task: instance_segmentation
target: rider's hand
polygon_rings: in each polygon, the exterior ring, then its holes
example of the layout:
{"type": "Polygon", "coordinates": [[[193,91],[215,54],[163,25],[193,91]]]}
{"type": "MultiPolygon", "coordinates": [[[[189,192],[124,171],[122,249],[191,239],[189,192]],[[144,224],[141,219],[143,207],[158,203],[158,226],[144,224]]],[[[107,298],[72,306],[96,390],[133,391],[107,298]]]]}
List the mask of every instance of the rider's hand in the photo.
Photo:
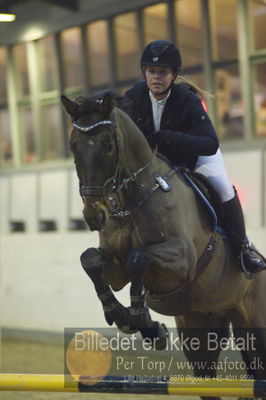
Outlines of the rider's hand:
{"type": "Polygon", "coordinates": [[[180,149],[182,149],[184,137],[184,134],[180,132],[173,131],[167,130],[161,130],[155,133],[156,141],[158,147],[158,151],[164,153],[168,154],[169,153],[175,153],[180,149]]]}

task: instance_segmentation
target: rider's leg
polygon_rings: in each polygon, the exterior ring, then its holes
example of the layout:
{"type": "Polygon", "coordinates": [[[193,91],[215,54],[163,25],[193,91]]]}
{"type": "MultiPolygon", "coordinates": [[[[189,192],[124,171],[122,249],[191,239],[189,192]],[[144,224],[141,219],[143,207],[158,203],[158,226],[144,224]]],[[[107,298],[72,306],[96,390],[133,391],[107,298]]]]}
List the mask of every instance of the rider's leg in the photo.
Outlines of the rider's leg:
{"type": "Polygon", "coordinates": [[[214,156],[199,156],[195,171],[205,176],[219,194],[223,203],[225,229],[231,240],[238,257],[241,257],[244,266],[250,274],[257,272],[266,267],[264,261],[255,253],[253,251],[246,236],[246,232],[243,211],[236,191],[230,182],[227,174],[220,149],[217,152],[214,156]]]}

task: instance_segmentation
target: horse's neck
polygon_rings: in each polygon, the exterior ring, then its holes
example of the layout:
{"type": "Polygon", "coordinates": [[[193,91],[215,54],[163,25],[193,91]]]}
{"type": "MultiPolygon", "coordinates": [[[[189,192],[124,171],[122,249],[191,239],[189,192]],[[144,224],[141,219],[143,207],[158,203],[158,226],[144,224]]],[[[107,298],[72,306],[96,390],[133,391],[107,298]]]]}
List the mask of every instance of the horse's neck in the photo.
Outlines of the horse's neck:
{"type": "MultiPolygon", "coordinates": [[[[154,155],[146,139],[143,134],[129,117],[122,111],[118,109],[115,110],[117,125],[117,132],[120,142],[120,154],[124,177],[128,177],[146,165],[148,166],[138,177],[132,190],[136,196],[143,194],[151,184],[155,183],[154,174],[159,174],[164,177],[168,175],[169,171],[173,168],[165,157],[157,156],[154,155]]],[[[204,220],[209,220],[209,216],[204,206],[198,205],[192,189],[184,181],[181,175],[177,176],[172,176],[168,181],[172,185],[176,200],[175,207],[180,209],[180,219],[186,230],[196,229],[203,238],[210,233],[209,223],[204,223],[204,220]]],[[[127,194],[131,195],[130,190],[127,194]]]]}
{"type": "Polygon", "coordinates": [[[134,172],[150,161],[152,157],[152,152],[148,143],[146,139],[143,134],[126,113],[116,108],[115,112],[117,124],[117,132],[120,142],[120,156],[123,169],[127,172],[134,172]]]}

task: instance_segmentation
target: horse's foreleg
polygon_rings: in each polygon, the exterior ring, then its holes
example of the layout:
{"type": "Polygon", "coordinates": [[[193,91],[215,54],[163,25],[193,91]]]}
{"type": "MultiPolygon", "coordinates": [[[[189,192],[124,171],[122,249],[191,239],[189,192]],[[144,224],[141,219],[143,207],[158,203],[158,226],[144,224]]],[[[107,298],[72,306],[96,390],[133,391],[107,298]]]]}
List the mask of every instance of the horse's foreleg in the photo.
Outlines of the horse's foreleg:
{"type": "Polygon", "coordinates": [[[127,267],[130,277],[131,282],[130,295],[131,305],[129,311],[129,324],[132,329],[138,329],[144,338],[148,337],[154,341],[154,347],[158,350],[166,347],[167,335],[168,335],[166,327],[158,322],[152,320],[145,300],[144,281],[143,283],[144,272],[151,262],[151,258],[145,248],[139,248],[133,250],[127,262],[127,267]]]}
{"type": "Polygon", "coordinates": [[[128,318],[128,309],[123,306],[116,298],[113,293],[105,278],[104,273],[104,268],[106,264],[112,262],[112,258],[105,253],[102,249],[90,248],[83,252],[80,258],[83,269],[90,278],[94,284],[97,295],[101,302],[103,307],[105,318],[108,324],[111,325],[115,322],[119,329],[127,333],[132,331],[129,329],[128,318]]]}
{"type": "Polygon", "coordinates": [[[145,304],[144,288],[143,279],[144,273],[150,262],[149,256],[144,248],[136,249],[131,253],[127,263],[127,269],[129,273],[131,283],[130,292],[131,307],[130,308],[130,324],[133,325],[139,329],[144,327],[146,323],[147,308],[145,304]]]}

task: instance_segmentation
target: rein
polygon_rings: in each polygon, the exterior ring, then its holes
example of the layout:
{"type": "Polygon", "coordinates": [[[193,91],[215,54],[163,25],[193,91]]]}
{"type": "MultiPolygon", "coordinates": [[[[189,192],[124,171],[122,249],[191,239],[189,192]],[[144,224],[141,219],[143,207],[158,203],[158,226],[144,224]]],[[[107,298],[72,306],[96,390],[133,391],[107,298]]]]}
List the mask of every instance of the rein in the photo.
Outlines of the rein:
{"type": "MultiPolygon", "coordinates": [[[[128,177],[124,178],[119,181],[119,171],[120,167],[119,162],[119,139],[115,133],[114,138],[116,146],[117,155],[117,159],[115,171],[114,175],[106,180],[102,186],[84,185],[80,183],[80,193],[81,197],[89,196],[90,195],[103,197],[106,203],[109,204],[110,217],[127,217],[131,212],[127,210],[123,211],[117,204],[116,195],[123,189],[128,189],[128,184],[136,180],[137,176],[141,174],[144,170],[150,166],[153,160],[156,151],[152,153],[152,158],[143,166],[134,172],[128,177]],[[109,185],[111,185],[111,189],[108,190],[109,185]]],[[[115,131],[115,121],[109,120],[103,120],[92,125],[86,126],[82,126],[73,121],[73,127],[84,133],[90,132],[100,126],[108,125],[114,128],[114,133],[115,131]]]]}

